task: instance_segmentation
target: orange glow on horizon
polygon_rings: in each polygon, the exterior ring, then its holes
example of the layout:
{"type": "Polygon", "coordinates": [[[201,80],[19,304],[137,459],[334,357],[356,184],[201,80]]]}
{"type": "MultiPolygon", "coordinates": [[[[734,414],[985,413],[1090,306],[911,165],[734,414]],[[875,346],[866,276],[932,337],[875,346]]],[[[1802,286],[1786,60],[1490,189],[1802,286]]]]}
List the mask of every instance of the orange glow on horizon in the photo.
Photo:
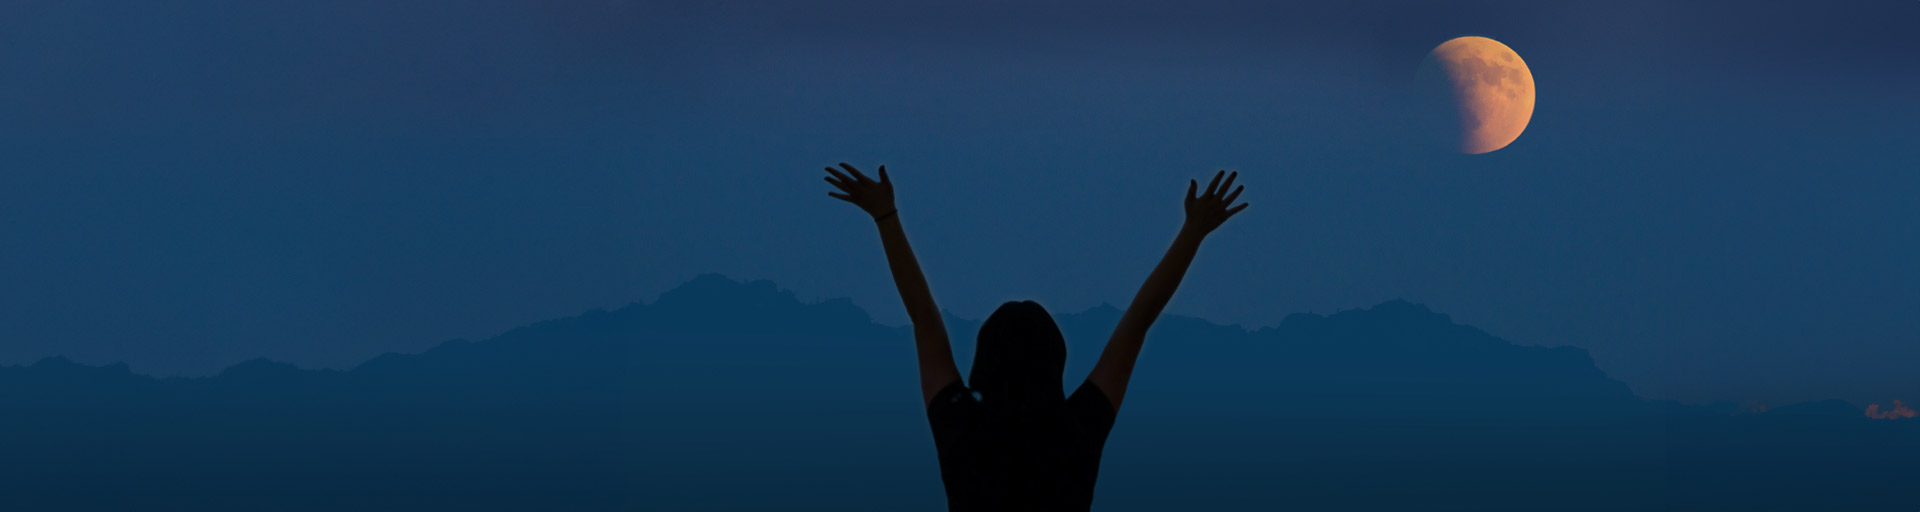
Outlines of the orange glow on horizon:
{"type": "Polygon", "coordinates": [[[1871,418],[1878,419],[1892,419],[1913,418],[1920,415],[1920,413],[1908,407],[1901,400],[1894,400],[1892,409],[1885,411],[1879,411],[1879,404],[1872,404],[1867,407],[1865,411],[1865,415],[1871,418]]]}

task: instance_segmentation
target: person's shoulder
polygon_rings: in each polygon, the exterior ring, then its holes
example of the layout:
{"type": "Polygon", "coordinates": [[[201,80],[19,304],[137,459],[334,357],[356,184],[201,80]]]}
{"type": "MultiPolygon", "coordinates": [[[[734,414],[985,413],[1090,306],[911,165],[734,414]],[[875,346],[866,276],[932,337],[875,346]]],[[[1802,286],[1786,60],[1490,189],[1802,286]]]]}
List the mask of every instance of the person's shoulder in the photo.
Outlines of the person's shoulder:
{"type": "Polygon", "coordinates": [[[1066,403],[1068,410],[1085,419],[1103,423],[1111,423],[1116,415],[1116,409],[1106,393],[1090,380],[1086,380],[1069,396],[1066,403]]]}
{"type": "Polygon", "coordinates": [[[974,401],[973,392],[959,379],[955,379],[933,395],[926,405],[929,410],[943,409],[972,402],[974,401]]]}
{"type": "Polygon", "coordinates": [[[933,429],[936,441],[943,444],[968,429],[973,420],[976,401],[971,390],[966,387],[960,380],[956,379],[936,393],[926,405],[925,414],[929,423],[933,429]]]}

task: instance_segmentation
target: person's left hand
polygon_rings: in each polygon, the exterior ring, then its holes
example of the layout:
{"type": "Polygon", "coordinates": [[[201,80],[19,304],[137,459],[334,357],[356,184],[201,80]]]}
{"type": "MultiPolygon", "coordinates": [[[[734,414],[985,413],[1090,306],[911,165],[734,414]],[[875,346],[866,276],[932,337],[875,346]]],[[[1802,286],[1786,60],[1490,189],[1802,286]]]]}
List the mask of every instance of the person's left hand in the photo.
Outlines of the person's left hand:
{"type": "Polygon", "coordinates": [[[824,178],[844,193],[829,192],[828,195],[854,204],[876,219],[895,210],[893,188],[884,165],[878,168],[879,181],[871,179],[847,163],[838,164],[846,173],[829,166],[825,170],[833,176],[824,178]]]}

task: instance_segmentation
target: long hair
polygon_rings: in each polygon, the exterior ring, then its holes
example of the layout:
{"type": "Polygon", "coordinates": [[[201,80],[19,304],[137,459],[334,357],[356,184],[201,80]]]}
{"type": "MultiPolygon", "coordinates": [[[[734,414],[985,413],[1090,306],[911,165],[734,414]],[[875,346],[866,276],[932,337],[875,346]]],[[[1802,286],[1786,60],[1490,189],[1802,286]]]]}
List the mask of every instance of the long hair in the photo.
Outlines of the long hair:
{"type": "Polygon", "coordinates": [[[1057,325],[1044,308],[1032,301],[1009,301],[999,307],[981,326],[969,379],[972,390],[979,393],[982,407],[989,415],[1007,419],[1033,416],[1064,403],[1063,377],[1066,361],[1065,340],[1057,325]]]}

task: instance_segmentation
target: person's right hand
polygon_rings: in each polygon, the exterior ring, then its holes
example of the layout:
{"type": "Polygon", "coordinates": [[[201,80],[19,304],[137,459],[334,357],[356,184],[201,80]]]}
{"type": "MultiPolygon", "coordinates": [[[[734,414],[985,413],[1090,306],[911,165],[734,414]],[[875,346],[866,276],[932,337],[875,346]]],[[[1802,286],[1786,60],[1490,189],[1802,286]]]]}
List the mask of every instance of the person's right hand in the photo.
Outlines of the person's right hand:
{"type": "Polygon", "coordinates": [[[854,204],[876,219],[895,211],[894,193],[884,165],[878,168],[879,181],[871,179],[847,163],[839,163],[840,168],[845,169],[846,173],[829,166],[825,170],[832,175],[824,179],[845,193],[828,192],[828,195],[854,204]]]}
{"type": "Polygon", "coordinates": [[[1231,174],[1221,170],[1214,178],[1203,194],[1196,195],[1197,181],[1191,180],[1185,203],[1186,220],[1184,228],[1193,230],[1202,235],[1209,233],[1217,228],[1229,218],[1247,207],[1248,203],[1232,206],[1244,187],[1233,188],[1233,183],[1237,176],[1237,171],[1231,174]],[[1226,180],[1222,184],[1223,174],[1226,180]],[[1228,194],[1228,188],[1234,189],[1228,194]]]}

